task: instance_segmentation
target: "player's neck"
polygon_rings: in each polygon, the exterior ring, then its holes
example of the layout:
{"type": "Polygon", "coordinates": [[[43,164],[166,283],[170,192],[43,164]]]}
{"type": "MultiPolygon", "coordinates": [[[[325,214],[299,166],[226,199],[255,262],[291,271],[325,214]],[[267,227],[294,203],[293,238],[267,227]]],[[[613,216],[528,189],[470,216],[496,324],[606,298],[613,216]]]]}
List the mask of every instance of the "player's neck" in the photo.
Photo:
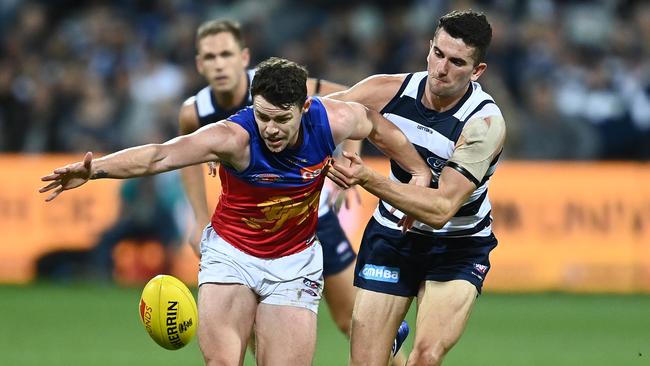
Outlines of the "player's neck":
{"type": "Polygon", "coordinates": [[[240,106],[245,103],[248,97],[249,92],[248,87],[249,86],[247,73],[243,73],[238,82],[236,86],[231,90],[224,92],[218,92],[213,89],[212,92],[215,97],[216,102],[218,106],[222,109],[227,110],[231,110],[240,106]]]}
{"type": "Polygon", "coordinates": [[[463,97],[469,87],[469,85],[459,93],[455,95],[451,96],[439,96],[432,93],[429,88],[425,88],[425,92],[424,92],[421,100],[424,106],[429,109],[440,113],[445,112],[453,108],[463,97]]]}

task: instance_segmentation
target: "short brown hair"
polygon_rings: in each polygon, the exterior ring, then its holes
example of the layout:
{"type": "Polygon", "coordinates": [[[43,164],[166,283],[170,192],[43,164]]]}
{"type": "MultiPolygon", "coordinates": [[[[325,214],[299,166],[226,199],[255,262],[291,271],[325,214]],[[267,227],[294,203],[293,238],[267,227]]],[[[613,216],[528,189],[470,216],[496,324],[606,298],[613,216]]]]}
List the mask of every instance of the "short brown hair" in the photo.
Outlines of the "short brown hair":
{"type": "Polygon", "coordinates": [[[477,64],[485,61],[487,50],[492,38],[492,29],[484,14],[469,10],[465,11],[460,11],[454,10],[440,18],[438,25],[436,29],[436,34],[442,27],[451,37],[462,39],[465,44],[476,48],[475,56],[477,64]]]}
{"type": "Polygon", "coordinates": [[[237,22],[229,20],[210,20],[201,24],[198,28],[196,34],[196,43],[195,45],[198,52],[199,48],[199,42],[204,38],[208,36],[224,32],[232,34],[235,40],[239,45],[242,50],[245,46],[243,38],[240,24],[237,22]]]}
{"type": "Polygon", "coordinates": [[[308,74],[306,69],[302,66],[294,62],[284,59],[275,57],[271,57],[258,65],[251,87],[251,96],[260,95],[270,103],[283,109],[288,110],[294,105],[301,107],[305,103],[307,96],[307,90],[306,83],[308,74]]]}

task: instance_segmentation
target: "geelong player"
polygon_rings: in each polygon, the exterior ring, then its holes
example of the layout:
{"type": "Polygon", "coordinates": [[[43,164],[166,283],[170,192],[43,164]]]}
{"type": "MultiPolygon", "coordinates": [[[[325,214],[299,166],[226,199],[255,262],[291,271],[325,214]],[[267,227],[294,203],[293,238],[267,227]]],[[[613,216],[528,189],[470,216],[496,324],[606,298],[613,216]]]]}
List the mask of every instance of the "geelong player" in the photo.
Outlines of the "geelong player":
{"type": "Polygon", "coordinates": [[[435,179],[430,189],[403,184],[409,181],[411,175],[395,163],[391,161],[391,180],[366,168],[357,155],[345,154],[353,162],[335,165],[329,176],[344,187],[359,184],[381,199],[377,208],[364,234],[355,271],[355,285],[360,288],[355,303],[351,337],[351,358],[354,365],[385,365],[389,356],[387,349],[413,298],[417,296],[417,317],[414,348],[408,359],[408,365],[440,365],[445,355],[460,338],[490,267],[489,254],[498,243],[491,229],[491,207],[487,192],[488,183],[495,170],[505,137],[505,122],[492,97],[476,82],[486,69],[485,54],[491,39],[491,27],[483,14],[453,11],[440,19],[430,46],[427,70],[410,74],[371,76],[336,97],[342,100],[359,102],[371,109],[379,111],[402,130],[433,170],[435,179]],[[405,214],[420,220],[405,234],[399,229],[405,214]]]}
{"type": "Polygon", "coordinates": [[[251,85],[252,105],[223,121],[205,126],[191,134],[175,138],[163,144],[149,144],[123,150],[98,159],[92,159],[92,153],[87,153],[83,160],[57,169],[41,180],[49,182],[40,192],[54,191],[45,200],[50,201],[64,191],[78,187],[91,179],[108,178],[127,178],[154,174],[211,161],[219,161],[222,192],[210,225],[204,231],[200,246],[201,258],[199,276],[199,344],[207,365],[240,365],[243,361],[247,342],[254,324],[257,342],[256,357],[259,365],[311,365],[316,339],[316,314],[322,291],[322,248],[315,234],[318,203],[327,165],[336,145],[346,139],[368,138],[412,175],[414,184],[428,185],[431,179],[430,170],[401,131],[378,114],[359,104],[307,97],[305,69],[290,61],[274,58],[261,63],[251,85]]]}

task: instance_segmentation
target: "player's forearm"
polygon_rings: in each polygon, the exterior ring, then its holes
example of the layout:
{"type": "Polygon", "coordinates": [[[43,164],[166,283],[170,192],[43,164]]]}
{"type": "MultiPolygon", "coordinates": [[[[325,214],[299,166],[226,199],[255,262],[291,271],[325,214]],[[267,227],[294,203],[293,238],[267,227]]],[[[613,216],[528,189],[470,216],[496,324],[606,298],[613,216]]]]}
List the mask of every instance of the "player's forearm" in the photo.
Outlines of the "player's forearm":
{"type": "Polygon", "coordinates": [[[203,169],[202,165],[194,165],[182,169],[181,172],[182,180],[187,198],[191,206],[197,223],[202,224],[206,224],[210,219],[207,201],[203,169]]]}
{"type": "Polygon", "coordinates": [[[412,174],[427,174],[431,171],[428,166],[415,149],[411,143],[399,128],[384,118],[378,112],[369,111],[369,116],[373,122],[373,129],[368,138],[382,153],[398,163],[403,169],[412,174]]]}
{"type": "Polygon", "coordinates": [[[393,181],[385,177],[374,171],[370,171],[367,180],[361,183],[362,187],[374,195],[380,198],[399,210],[417,220],[437,229],[443,227],[453,214],[454,208],[452,202],[440,194],[436,189],[401,183],[393,181]]]}
{"type": "Polygon", "coordinates": [[[165,155],[163,152],[162,145],[156,144],[149,144],[122,150],[103,157],[98,159],[94,159],[92,163],[91,179],[108,178],[122,179],[155,174],[174,169],[173,167],[167,164],[165,155]]]}

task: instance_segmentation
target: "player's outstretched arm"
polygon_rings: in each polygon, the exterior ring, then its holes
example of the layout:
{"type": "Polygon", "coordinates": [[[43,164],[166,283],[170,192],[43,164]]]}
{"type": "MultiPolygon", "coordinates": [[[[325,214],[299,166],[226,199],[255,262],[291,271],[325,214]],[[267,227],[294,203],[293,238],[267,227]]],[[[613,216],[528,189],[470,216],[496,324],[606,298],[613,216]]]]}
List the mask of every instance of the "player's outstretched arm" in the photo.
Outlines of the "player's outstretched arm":
{"type": "Polygon", "coordinates": [[[234,165],[242,165],[242,146],[247,146],[244,140],[248,140],[248,135],[244,129],[234,124],[227,122],[220,122],[201,129],[189,135],[178,137],[162,144],[149,144],[125,149],[98,159],[92,159],[92,154],[86,154],[83,161],[71,164],[55,169],[52,174],[42,177],[42,181],[51,181],[51,183],[41,189],[40,193],[55,190],[47,199],[49,201],[55,198],[63,191],[79,187],[90,179],[109,178],[121,179],[156,174],[190,165],[217,160],[233,161],[234,165]]]}
{"type": "Polygon", "coordinates": [[[437,189],[423,187],[395,182],[383,176],[364,165],[362,160],[356,155],[345,153],[350,162],[346,164],[334,163],[328,172],[328,177],[339,184],[344,185],[358,184],[368,191],[410,216],[430,226],[438,229],[443,227],[466,201],[486,174],[490,164],[502,149],[505,138],[505,123],[501,117],[488,117],[470,121],[465,126],[454,153],[447,166],[443,169],[439,178],[437,189]]]}

